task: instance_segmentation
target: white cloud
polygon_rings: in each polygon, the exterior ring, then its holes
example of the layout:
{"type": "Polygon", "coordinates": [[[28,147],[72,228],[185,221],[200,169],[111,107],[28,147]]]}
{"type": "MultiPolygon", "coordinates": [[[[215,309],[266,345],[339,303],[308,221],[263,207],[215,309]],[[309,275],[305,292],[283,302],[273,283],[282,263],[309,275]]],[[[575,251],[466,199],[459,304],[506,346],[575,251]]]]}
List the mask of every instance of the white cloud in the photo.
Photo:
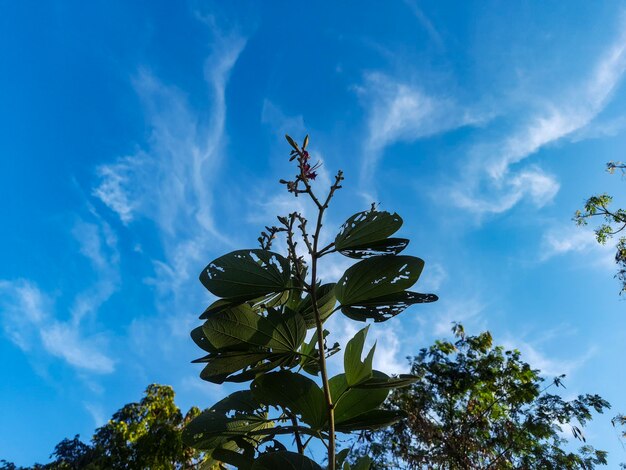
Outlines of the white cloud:
{"type": "Polygon", "coordinates": [[[527,362],[533,369],[539,369],[542,376],[549,378],[555,377],[562,374],[571,375],[588,361],[595,353],[595,348],[591,347],[577,358],[571,359],[562,359],[556,358],[543,352],[535,345],[517,337],[508,339],[501,344],[508,350],[517,349],[521,352],[522,361],[527,362]]]}
{"type": "Polygon", "coordinates": [[[543,111],[528,119],[525,124],[508,136],[495,143],[476,146],[471,153],[472,161],[464,167],[464,179],[454,187],[452,201],[458,206],[476,213],[499,213],[508,210],[526,197],[539,207],[551,201],[558,191],[558,182],[551,176],[536,168],[530,171],[526,169],[516,170],[512,167],[547,146],[568,137],[579,141],[583,131],[606,106],[621,81],[626,70],[626,21],[622,21],[620,35],[600,58],[588,79],[581,85],[569,89],[558,102],[546,100],[543,111]]]}
{"type": "Polygon", "coordinates": [[[34,284],[24,279],[14,281],[0,281],[0,310],[2,314],[2,325],[6,335],[21,349],[26,352],[34,352],[40,347],[47,353],[62,359],[72,366],[82,370],[94,373],[109,373],[114,371],[114,361],[101,351],[106,345],[105,339],[101,335],[83,336],[78,327],[69,322],[63,322],[56,319],[53,314],[53,302],[34,284]]]}
{"type": "MultiPolygon", "coordinates": [[[[111,163],[97,167],[98,183],[91,193],[119,216],[122,223],[129,224],[140,217],[151,220],[158,226],[164,251],[163,259],[154,259],[155,277],[149,281],[156,286],[163,299],[174,297],[173,304],[187,303],[188,298],[179,294],[179,287],[197,275],[197,271],[216,242],[230,246],[231,241],[216,228],[213,218],[213,209],[215,175],[223,159],[226,111],[225,92],[230,73],[245,45],[245,40],[241,37],[216,35],[212,53],[205,62],[204,75],[210,98],[208,115],[204,116],[191,105],[186,94],[175,87],[164,84],[147,70],[141,70],[134,81],[135,88],[141,99],[151,133],[146,147],[129,156],[122,157],[111,163]]],[[[169,303],[163,307],[168,309],[173,306],[169,303]]]]}
{"type": "Polygon", "coordinates": [[[365,76],[365,84],[355,88],[367,107],[368,121],[368,133],[363,149],[364,155],[361,175],[361,186],[371,191],[371,179],[386,147],[396,142],[410,142],[465,126],[483,122],[487,116],[477,114],[457,104],[452,98],[432,96],[423,91],[420,87],[398,81],[382,73],[371,73],[365,76]]]}
{"type": "Polygon", "coordinates": [[[42,352],[61,359],[76,369],[93,373],[104,374],[113,372],[115,368],[114,361],[105,352],[107,345],[107,335],[89,332],[85,326],[85,319],[92,323],[101,307],[119,287],[119,255],[117,247],[117,239],[107,224],[95,212],[91,214],[98,220],[94,223],[78,219],[72,228],[71,232],[79,246],[79,251],[91,264],[96,280],[90,285],[76,294],[70,303],[68,319],[64,320],[55,311],[54,299],[47,295],[32,281],[22,279],[0,281],[0,309],[3,330],[11,341],[24,351],[35,355],[42,352]]]}

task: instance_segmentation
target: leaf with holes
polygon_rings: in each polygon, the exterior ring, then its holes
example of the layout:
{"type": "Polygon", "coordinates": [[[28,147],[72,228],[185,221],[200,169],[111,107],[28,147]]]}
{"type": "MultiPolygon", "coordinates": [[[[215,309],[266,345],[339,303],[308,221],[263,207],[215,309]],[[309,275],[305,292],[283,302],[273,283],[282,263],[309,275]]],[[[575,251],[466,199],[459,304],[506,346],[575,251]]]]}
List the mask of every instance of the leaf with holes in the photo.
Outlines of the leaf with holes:
{"type": "Polygon", "coordinates": [[[367,326],[355,334],[355,335],[347,344],[344,354],[344,368],[347,385],[351,387],[363,382],[372,377],[372,366],[375,344],[369,352],[364,361],[361,361],[363,349],[369,326],[367,326]]]}
{"type": "Polygon", "coordinates": [[[357,246],[347,249],[337,250],[343,255],[351,258],[360,259],[368,258],[373,256],[392,255],[396,255],[403,251],[409,244],[409,240],[404,238],[389,238],[382,240],[372,242],[362,246],[357,246]]]}
{"type": "Polygon", "coordinates": [[[297,453],[286,451],[281,451],[263,454],[254,462],[250,470],[322,470],[322,467],[307,457],[297,453]]]}
{"type": "Polygon", "coordinates": [[[216,350],[250,350],[250,348],[263,348],[270,352],[296,352],[304,340],[306,333],[306,328],[303,317],[296,312],[291,312],[281,315],[275,311],[269,313],[267,317],[258,314],[246,303],[215,314],[208,318],[202,328],[204,334],[210,347],[216,350]]]}
{"type": "Polygon", "coordinates": [[[382,322],[392,318],[402,312],[411,305],[422,303],[429,303],[439,300],[435,294],[425,294],[408,291],[400,292],[375,298],[352,305],[342,306],[341,311],[348,317],[357,321],[365,321],[372,318],[375,322],[382,322]]]}
{"type": "Polygon", "coordinates": [[[300,374],[284,371],[265,374],[256,378],[251,385],[251,389],[256,399],[263,404],[279,407],[301,417],[302,421],[315,429],[321,429],[327,421],[324,395],[320,387],[312,380],[300,374]]]}
{"type": "Polygon", "coordinates": [[[401,217],[396,213],[392,214],[385,211],[371,210],[357,213],[352,216],[345,222],[335,240],[335,248],[340,252],[347,251],[346,257],[354,253],[350,250],[365,250],[386,239],[397,231],[401,227],[403,222],[401,217]]]}
{"type": "Polygon", "coordinates": [[[231,299],[253,299],[271,294],[285,291],[289,288],[290,280],[290,268],[288,260],[280,255],[271,251],[256,249],[234,251],[214,260],[200,273],[200,281],[211,293],[219,297],[231,299]]]}
{"type": "MultiPolygon", "coordinates": [[[[321,320],[324,322],[332,313],[336,303],[335,289],[336,283],[330,283],[319,286],[316,290],[317,305],[321,320]]],[[[316,326],[315,316],[310,294],[307,294],[298,307],[298,311],[304,318],[308,329],[316,326]]]]}
{"type": "Polygon", "coordinates": [[[423,269],[424,263],[420,258],[409,256],[381,256],[363,260],[350,267],[339,280],[335,289],[336,297],[342,306],[347,306],[361,304],[376,298],[401,292],[410,287],[417,281],[423,269]]]}

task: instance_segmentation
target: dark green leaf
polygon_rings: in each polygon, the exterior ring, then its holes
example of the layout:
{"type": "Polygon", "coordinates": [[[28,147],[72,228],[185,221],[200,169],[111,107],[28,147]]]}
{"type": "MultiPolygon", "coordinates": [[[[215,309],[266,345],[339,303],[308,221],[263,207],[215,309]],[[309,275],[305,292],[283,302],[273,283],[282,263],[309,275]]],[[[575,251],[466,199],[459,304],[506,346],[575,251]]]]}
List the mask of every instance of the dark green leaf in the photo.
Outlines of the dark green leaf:
{"type": "Polygon", "coordinates": [[[376,409],[361,414],[337,424],[336,431],[345,432],[349,432],[359,430],[373,430],[387,427],[397,422],[406,417],[405,411],[376,409]]]}
{"type": "Polygon", "coordinates": [[[409,240],[402,238],[390,238],[378,241],[372,242],[362,246],[358,246],[347,249],[337,250],[343,255],[352,258],[360,259],[367,258],[374,256],[389,255],[396,255],[403,251],[409,244],[409,240]]]}
{"type": "Polygon", "coordinates": [[[397,213],[391,214],[385,211],[380,211],[373,210],[356,213],[345,222],[335,240],[335,246],[338,251],[357,248],[362,249],[373,243],[379,242],[387,238],[397,231],[402,225],[402,219],[397,213]]]}
{"type": "Polygon", "coordinates": [[[423,260],[410,256],[381,256],[362,260],[348,269],[339,281],[335,289],[336,297],[342,306],[361,304],[375,298],[397,293],[411,287],[418,279],[422,271],[424,264],[423,260]]]}
{"type": "Polygon", "coordinates": [[[250,350],[251,347],[263,348],[271,352],[296,352],[306,335],[306,329],[302,317],[294,312],[283,315],[276,313],[270,313],[267,318],[259,315],[246,303],[215,314],[209,317],[203,326],[202,330],[210,347],[217,350],[222,349],[250,350]]]}
{"type": "Polygon", "coordinates": [[[347,386],[352,387],[363,382],[372,377],[372,365],[375,346],[371,349],[364,361],[361,360],[364,344],[369,326],[367,326],[355,334],[355,335],[347,344],[344,354],[344,367],[347,386]]]}
{"type": "Polygon", "coordinates": [[[401,374],[396,377],[390,377],[383,373],[378,371],[374,371],[377,375],[355,386],[355,388],[362,389],[376,389],[381,388],[386,389],[399,388],[408,386],[418,381],[419,377],[407,374],[401,374]]]}
{"type": "MultiPolygon", "coordinates": [[[[349,388],[344,374],[339,374],[329,380],[333,402],[335,403],[335,422],[338,425],[359,415],[377,408],[382,404],[388,395],[390,389],[361,389],[349,388]]],[[[379,373],[375,372],[373,377],[380,377],[379,373]]]]}
{"type": "Polygon", "coordinates": [[[322,470],[322,467],[313,461],[303,455],[297,453],[286,451],[280,451],[261,455],[257,460],[256,460],[250,470],[322,470]]]}
{"type": "Polygon", "coordinates": [[[254,249],[235,251],[216,259],[205,268],[200,275],[200,281],[210,292],[219,297],[233,299],[253,299],[273,293],[281,292],[288,289],[290,280],[290,268],[287,259],[278,254],[266,250],[254,249]]]}
{"type": "MultiPolygon", "coordinates": [[[[335,283],[330,283],[319,286],[316,290],[317,305],[321,320],[324,321],[330,316],[336,304],[335,289],[335,283]]],[[[300,304],[297,310],[304,318],[308,329],[316,326],[315,316],[310,294],[307,294],[300,304]]]]}
{"type": "Polygon", "coordinates": [[[354,305],[342,306],[341,310],[345,315],[354,320],[361,321],[372,319],[376,322],[386,321],[402,312],[408,307],[413,304],[426,303],[437,301],[438,297],[434,294],[425,294],[407,291],[400,292],[375,298],[360,302],[354,305]]]}
{"type": "Polygon", "coordinates": [[[369,456],[361,456],[357,461],[351,470],[369,470],[372,462],[369,456]]]}
{"type": "Polygon", "coordinates": [[[183,431],[182,437],[185,444],[196,449],[209,451],[222,446],[227,442],[236,437],[244,436],[251,431],[260,431],[264,429],[268,429],[273,426],[273,422],[269,421],[263,417],[257,415],[228,417],[223,414],[210,410],[206,410],[191,421],[187,425],[183,431]]]}
{"type": "Polygon", "coordinates": [[[218,354],[209,355],[193,362],[203,362],[207,363],[200,375],[201,378],[212,383],[220,384],[226,381],[239,383],[248,381],[254,379],[257,374],[271,370],[281,365],[289,363],[290,355],[265,353],[251,353],[240,351],[231,351],[218,354]],[[241,370],[239,374],[234,373],[241,370]]]}
{"type": "Polygon", "coordinates": [[[239,470],[248,470],[252,466],[253,462],[248,456],[236,451],[228,449],[221,448],[217,448],[212,452],[212,457],[224,463],[235,466],[239,470]]]}
{"type": "Polygon", "coordinates": [[[315,429],[320,429],[327,421],[327,416],[324,395],[319,386],[312,380],[302,375],[286,371],[280,371],[262,375],[256,378],[251,385],[251,389],[256,399],[263,404],[280,407],[300,416],[303,422],[315,429]]]}

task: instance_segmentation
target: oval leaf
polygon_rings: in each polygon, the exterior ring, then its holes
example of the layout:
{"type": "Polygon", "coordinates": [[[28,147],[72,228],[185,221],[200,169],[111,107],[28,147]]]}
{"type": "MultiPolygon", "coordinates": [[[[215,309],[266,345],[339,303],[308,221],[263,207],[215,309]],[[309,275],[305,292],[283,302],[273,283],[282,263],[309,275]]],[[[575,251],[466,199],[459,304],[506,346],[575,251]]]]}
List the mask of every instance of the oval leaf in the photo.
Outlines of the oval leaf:
{"type": "Polygon", "coordinates": [[[389,255],[396,255],[403,251],[409,244],[409,240],[404,238],[390,238],[373,242],[366,245],[339,250],[342,255],[352,258],[363,259],[374,256],[389,255]]]}
{"type": "Polygon", "coordinates": [[[360,304],[369,300],[403,291],[413,285],[418,279],[424,267],[424,262],[420,258],[409,256],[383,256],[374,257],[360,261],[347,270],[337,284],[335,291],[336,297],[342,306],[360,304]]]}
{"type": "Polygon", "coordinates": [[[271,251],[256,249],[235,251],[216,259],[205,268],[200,275],[200,281],[212,294],[223,298],[252,299],[277,292],[282,292],[288,288],[290,279],[290,269],[288,261],[282,256],[271,251]]]}
{"type": "Polygon", "coordinates": [[[346,306],[342,306],[341,310],[345,315],[354,320],[359,321],[365,321],[372,318],[375,322],[382,322],[392,318],[402,312],[408,307],[414,304],[435,302],[439,298],[434,294],[424,294],[408,291],[404,291],[397,293],[379,297],[360,302],[357,304],[346,306]]]}
{"type": "Polygon", "coordinates": [[[385,211],[370,210],[357,213],[352,216],[345,222],[335,240],[335,248],[339,251],[360,247],[361,248],[365,247],[372,243],[381,241],[387,238],[393,234],[401,227],[403,222],[401,217],[396,213],[392,214],[385,211]]]}

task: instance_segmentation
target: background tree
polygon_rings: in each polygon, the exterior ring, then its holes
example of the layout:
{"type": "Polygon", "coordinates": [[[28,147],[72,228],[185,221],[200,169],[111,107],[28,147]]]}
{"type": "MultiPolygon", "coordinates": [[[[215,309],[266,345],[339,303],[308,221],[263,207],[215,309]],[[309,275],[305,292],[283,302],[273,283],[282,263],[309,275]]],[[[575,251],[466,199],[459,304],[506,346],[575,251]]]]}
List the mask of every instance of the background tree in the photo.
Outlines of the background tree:
{"type": "Polygon", "coordinates": [[[488,332],[469,337],[458,323],[453,329],[455,341],[437,341],[411,359],[411,373],[420,378],[408,388],[394,390],[387,401],[388,408],[406,410],[408,418],[397,423],[387,430],[365,433],[360,444],[360,453],[370,455],[374,461],[373,468],[497,469],[526,468],[557,469],[588,469],[606,462],[606,453],[584,444],[578,452],[565,451],[566,440],[562,436],[563,426],[571,427],[575,437],[585,442],[581,428],[592,418],[592,411],[600,413],[610,405],[598,395],[581,395],[570,402],[548,392],[549,388],[562,386],[562,375],[546,385],[539,372],[521,360],[519,350],[510,351],[492,344],[492,337],[488,332]]]}
{"type": "Polygon", "coordinates": [[[49,464],[18,468],[12,463],[0,461],[0,469],[5,470],[52,470],[159,469],[194,469],[200,463],[206,460],[202,453],[183,444],[182,437],[182,427],[201,412],[198,408],[192,407],[184,416],[174,402],[175,393],[170,386],[151,384],[146,390],[141,402],[129,403],[115,413],[108,423],[97,429],[90,445],[82,442],[78,435],[71,439],[65,439],[57,444],[51,456],[54,460],[49,464]]]}
{"type": "MultiPolygon", "coordinates": [[[[616,209],[610,209],[613,197],[605,193],[590,197],[585,203],[583,210],[579,210],[575,212],[574,221],[581,226],[586,226],[590,218],[598,218],[603,222],[594,230],[598,243],[603,245],[615,236],[623,232],[626,227],[626,210],[620,208],[616,209]]],[[[618,271],[616,275],[621,284],[621,289],[620,294],[626,293],[626,236],[622,235],[617,238],[615,260],[618,267],[618,271]]],[[[623,176],[626,169],[626,164],[619,162],[609,162],[607,165],[607,171],[612,174],[617,170],[621,171],[623,176]]]]}
{"type": "MultiPolygon", "coordinates": [[[[329,470],[342,466],[348,449],[337,452],[336,434],[385,427],[405,417],[403,410],[380,408],[392,389],[409,385],[417,378],[411,376],[391,377],[372,368],[374,347],[362,358],[368,327],[362,329],[345,345],[343,373],[330,378],[325,360],[339,350],[339,345],[326,342],[330,334],[323,325],[330,316],[339,311],[352,320],[382,322],[393,318],[411,305],[438,300],[435,295],[408,291],[421,275],[425,261],[413,256],[399,255],[408,245],[409,239],[391,237],[404,223],[399,215],[377,210],[374,206],[349,218],[337,233],[327,234],[322,231],[326,210],[344,178],[339,170],[333,183],[321,198],[312,186],[317,174],[307,149],[308,135],[300,145],[287,136],[291,148],[290,159],[296,163],[297,171],[294,179],[280,181],[293,196],[308,198],[314,208],[312,220],[297,212],[278,217],[279,226],[268,226],[259,238],[260,249],[237,250],[215,259],[200,273],[200,282],[218,299],[199,317],[206,322],[191,332],[192,339],[207,354],[196,361],[206,364],[200,377],[212,383],[251,382],[250,387],[232,394],[203,412],[187,426],[183,435],[188,444],[206,452],[215,460],[226,462],[240,469],[322,469],[317,463],[304,455],[313,438],[325,445],[329,470]],[[336,282],[322,283],[318,270],[319,259],[335,253],[358,260],[336,282]],[[284,236],[286,253],[282,254],[270,250],[277,236],[284,236]],[[296,452],[288,451],[280,436],[290,435],[296,452]],[[312,339],[304,341],[310,329],[312,339]]],[[[356,467],[369,468],[368,458],[363,458],[356,467]]]]}

